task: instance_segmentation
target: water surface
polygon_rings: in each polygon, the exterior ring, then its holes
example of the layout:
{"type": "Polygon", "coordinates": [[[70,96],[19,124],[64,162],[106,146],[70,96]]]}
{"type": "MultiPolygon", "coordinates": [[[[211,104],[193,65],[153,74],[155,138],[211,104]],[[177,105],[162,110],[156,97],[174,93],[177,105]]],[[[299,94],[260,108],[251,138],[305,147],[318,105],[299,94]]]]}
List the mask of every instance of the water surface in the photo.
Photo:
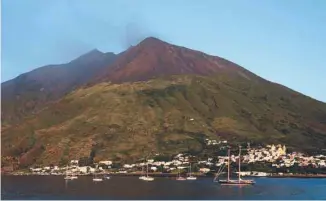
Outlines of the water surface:
{"type": "Polygon", "coordinates": [[[157,178],[152,182],[139,181],[138,177],[113,177],[109,180],[97,183],[92,182],[92,177],[86,176],[81,176],[76,180],[66,182],[62,176],[2,176],[1,187],[2,192],[1,199],[86,199],[180,199],[266,199],[270,200],[277,199],[313,199],[326,200],[326,179],[288,178],[255,178],[257,183],[253,186],[237,187],[239,186],[222,186],[212,182],[212,178],[200,178],[195,181],[177,181],[170,178],[157,178]]]}

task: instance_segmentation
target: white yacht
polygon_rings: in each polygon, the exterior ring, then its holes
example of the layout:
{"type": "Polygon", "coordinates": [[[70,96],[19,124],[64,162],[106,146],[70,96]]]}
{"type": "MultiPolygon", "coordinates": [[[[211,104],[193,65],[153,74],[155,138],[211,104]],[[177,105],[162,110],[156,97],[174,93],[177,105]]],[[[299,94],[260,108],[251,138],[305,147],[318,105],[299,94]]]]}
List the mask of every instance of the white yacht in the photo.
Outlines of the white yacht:
{"type": "Polygon", "coordinates": [[[190,172],[189,170],[189,176],[185,179],[190,180],[195,180],[198,178],[193,176],[192,175],[191,168],[191,164],[190,162],[189,168],[190,172]]]}
{"type": "Polygon", "coordinates": [[[142,180],[147,181],[153,181],[154,179],[154,177],[152,177],[148,176],[148,161],[147,163],[147,171],[145,172],[147,172],[146,176],[144,176],[142,180]]]}
{"type": "Polygon", "coordinates": [[[70,166],[67,166],[66,168],[65,175],[64,179],[67,180],[73,180],[78,179],[77,175],[72,174],[74,173],[68,172],[68,170],[70,166]]]}
{"type": "Polygon", "coordinates": [[[98,170],[98,165],[97,168],[95,170],[94,175],[92,180],[95,182],[99,182],[103,181],[103,178],[98,177],[97,173],[96,173],[98,170]]]}

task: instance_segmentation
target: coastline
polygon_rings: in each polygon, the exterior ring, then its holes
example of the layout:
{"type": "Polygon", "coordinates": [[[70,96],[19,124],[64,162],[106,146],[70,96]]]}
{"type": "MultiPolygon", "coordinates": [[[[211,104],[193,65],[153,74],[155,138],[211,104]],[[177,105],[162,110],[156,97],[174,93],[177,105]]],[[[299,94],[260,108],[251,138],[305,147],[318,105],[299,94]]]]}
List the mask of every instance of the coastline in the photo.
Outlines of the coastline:
{"type": "MultiPolygon", "coordinates": [[[[315,174],[317,175],[311,174],[285,174],[281,175],[277,174],[270,174],[272,175],[260,176],[254,175],[242,176],[243,178],[248,177],[252,177],[277,178],[326,178],[326,174],[315,174]]],[[[8,173],[1,172],[1,176],[5,175],[10,176],[63,176],[64,174],[45,174],[25,173],[19,173],[15,172],[11,173],[6,172],[8,173]]],[[[138,172],[132,173],[117,173],[108,172],[104,173],[98,173],[98,175],[122,176],[134,177],[138,177],[144,175],[141,173],[136,173],[138,172]]],[[[176,173],[148,173],[148,176],[155,177],[176,177],[179,175],[176,173]]],[[[208,175],[200,173],[194,173],[191,175],[198,177],[214,177],[214,175],[208,175]]],[[[88,174],[75,174],[78,176],[90,176],[94,175],[90,173],[88,174]]]]}
{"type": "Polygon", "coordinates": [[[326,174],[319,174],[315,175],[311,174],[312,175],[298,174],[292,174],[294,175],[289,174],[286,174],[282,175],[271,175],[266,177],[275,178],[326,178],[326,174]]]}

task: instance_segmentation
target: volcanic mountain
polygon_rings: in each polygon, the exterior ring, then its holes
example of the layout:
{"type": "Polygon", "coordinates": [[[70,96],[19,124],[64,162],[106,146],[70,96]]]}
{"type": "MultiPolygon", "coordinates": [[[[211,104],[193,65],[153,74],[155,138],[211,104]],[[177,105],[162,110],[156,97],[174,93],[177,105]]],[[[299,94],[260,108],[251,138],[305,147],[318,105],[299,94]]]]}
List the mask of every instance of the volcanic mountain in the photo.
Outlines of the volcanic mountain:
{"type": "Polygon", "coordinates": [[[103,53],[97,50],[93,50],[66,64],[56,65],[50,65],[38,68],[30,72],[22,74],[14,79],[5,82],[1,84],[1,89],[2,111],[1,115],[2,123],[11,123],[19,121],[23,117],[30,115],[45,107],[50,102],[58,100],[66,94],[83,85],[87,82],[97,73],[103,68],[105,68],[115,60],[116,55],[112,53],[103,53]]]}
{"type": "MultiPolygon", "coordinates": [[[[78,82],[74,91],[71,86],[55,98],[57,101],[50,103],[34,114],[26,116],[19,125],[10,124],[2,129],[2,148],[3,164],[8,163],[7,158],[17,158],[24,167],[34,164],[66,164],[70,159],[93,157],[97,160],[108,159],[124,161],[131,161],[152,153],[159,153],[169,155],[185,151],[197,154],[203,153],[205,149],[205,139],[227,139],[233,143],[252,142],[261,143],[282,143],[293,149],[307,151],[320,150],[326,146],[326,104],[313,99],[280,85],[268,81],[225,59],[164,42],[155,38],[148,38],[137,45],[130,48],[116,56],[112,56],[110,62],[101,62],[96,71],[92,62],[79,61],[77,69],[82,65],[89,74],[85,79],[74,79],[78,82]]],[[[45,87],[36,85],[31,93],[27,87],[12,91],[18,91],[26,97],[30,94],[39,97],[45,87]]],[[[61,78],[60,83],[71,82],[69,77],[61,78]]],[[[55,87],[58,81],[53,80],[52,83],[55,87]]],[[[26,83],[18,86],[27,86],[26,83]]],[[[24,105],[26,101],[19,102],[24,105]]],[[[54,93],[48,93],[50,97],[54,93]]]]}

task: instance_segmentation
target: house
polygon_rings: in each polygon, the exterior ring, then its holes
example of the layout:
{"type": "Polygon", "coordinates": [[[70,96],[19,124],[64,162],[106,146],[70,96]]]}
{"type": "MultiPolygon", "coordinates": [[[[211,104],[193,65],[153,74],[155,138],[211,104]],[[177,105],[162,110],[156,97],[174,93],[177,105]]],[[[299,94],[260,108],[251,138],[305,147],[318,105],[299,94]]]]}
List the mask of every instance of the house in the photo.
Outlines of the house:
{"type": "Polygon", "coordinates": [[[85,166],[81,167],[79,167],[78,170],[83,173],[87,173],[87,170],[91,167],[85,166]]]}
{"type": "Polygon", "coordinates": [[[199,172],[203,173],[207,173],[211,171],[210,170],[209,168],[201,168],[200,167],[199,172]]]}
{"type": "Polygon", "coordinates": [[[123,167],[127,169],[129,169],[133,167],[133,166],[128,164],[124,164],[123,167]]]}
{"type": "Polygon", "coordinates": [[[72,160],[71,159],[70,164],[74,165],[78,165],[78,162],[80,161],[76,160],[72,160]]]}
{"type": "Polygon", "coordinates": [[[99,164],[108,165],[112,165],[112,161],[100,161],[99,164]]]}

